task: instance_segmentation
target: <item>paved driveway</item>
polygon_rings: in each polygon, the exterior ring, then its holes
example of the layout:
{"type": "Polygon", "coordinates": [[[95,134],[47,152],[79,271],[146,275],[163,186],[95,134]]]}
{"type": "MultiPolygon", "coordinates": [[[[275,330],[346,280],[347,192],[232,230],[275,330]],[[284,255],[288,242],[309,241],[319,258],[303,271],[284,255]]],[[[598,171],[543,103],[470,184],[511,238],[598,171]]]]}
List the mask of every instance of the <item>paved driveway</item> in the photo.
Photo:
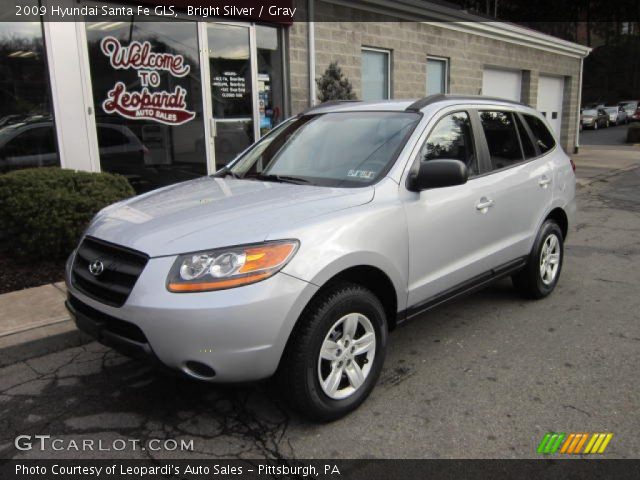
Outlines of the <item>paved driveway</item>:
{"type": "MultiPolygon", "coordinates": [[[[521,301],[506,279],[479,293],[439,308],[393,332],[385,370],[370,399],[357,411],[343,420],[325,425],[309,424],[282,407],[277,390],[268,383],[247,386],[219,387],[162,376],[95,343],[8,366],[0,370],[0,456],[43,457],[278,457],[405,458],[480,457],[535,457],[536,446],[546,431],[614,432],[606,457],[637,457],[640,447],[640,388],[640,299],[637,292],[640,276],[640,169],[634,168],[579,188],[579,220],[570,233],[560,285],[550,298],[536,302],[521,301]],[[86,438],[111,442],[116,438],[166,438],[194,440],[193,453],[136,451],[80,453],[72,452],[17,452],[12,445],[16,434],[45,434],[78,441],[86,438]]],[[[588,151],[577,158],[579,168],[590,159],[588,151]]],[[[611,166],[604,163],[600,169],[606,173],[611,166]]]]}
{"type": "Polygon", "coordinates": [[[580,133],[580,145],[598,145],[602,146],[606,145],[608,146],[625,145],[628,125],[620,125],[618,126],[611,126],[607,128],[601,128],[597,130],[582,130],[580,133]]]}

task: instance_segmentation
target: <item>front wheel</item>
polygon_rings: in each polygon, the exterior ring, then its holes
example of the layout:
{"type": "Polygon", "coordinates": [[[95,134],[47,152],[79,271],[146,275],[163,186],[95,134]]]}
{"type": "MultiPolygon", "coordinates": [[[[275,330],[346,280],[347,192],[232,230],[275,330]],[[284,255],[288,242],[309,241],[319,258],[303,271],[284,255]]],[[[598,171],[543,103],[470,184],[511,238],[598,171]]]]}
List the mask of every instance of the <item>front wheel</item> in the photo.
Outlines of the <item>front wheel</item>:
{"type": "Polygon", "coordinates": [[[561,272],[563,260],[563,232],[554,220],[548,219],[542,225],[537,236],[525,267],[519,272],[512,276],[514,287],[526,298],[539,299],[547,296],[553,291],[558,281],[561,272]]]}
{"type": "Polygon", "coordinates": [[[385,311],[379,300],[372,292],[357,284],[341,283],[330,288],[312,301],[300,318],[285,350],[277,376],[283,394],[295,410],[313,420],[328,421],[340,418],[358,407],[367,397],[374,387],[383,365],[386,351],[387,327],[385,311]]]}

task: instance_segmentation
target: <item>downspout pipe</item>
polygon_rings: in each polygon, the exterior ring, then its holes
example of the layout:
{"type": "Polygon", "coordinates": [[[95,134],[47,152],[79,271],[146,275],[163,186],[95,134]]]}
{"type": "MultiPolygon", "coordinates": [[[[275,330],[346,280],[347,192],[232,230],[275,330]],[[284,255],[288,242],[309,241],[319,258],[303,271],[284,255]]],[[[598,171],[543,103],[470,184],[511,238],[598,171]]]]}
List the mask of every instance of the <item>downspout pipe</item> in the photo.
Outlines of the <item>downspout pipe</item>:
{"type": "Polygon", "coordinates": [[[584,57],[582,57],[581,60],[579,75],[578,96],[578,112],[576,126],[575,142],[574,151],[574,155],[579,153],[580,142],[579,138],[580,134],[580,113],[582,94],[583,77],[583,73],[584,57]]]}
{"type": "Polygon", "coordinates": [[[309,73],[309,106],[311,107],[315,106],[317,97],[316,92],[316,87],[315,48],[315,28],[313,19],[315,15],[314,6],[314,0],[308,0],[307,4],[308,10],[308,51],[309,73]]]}

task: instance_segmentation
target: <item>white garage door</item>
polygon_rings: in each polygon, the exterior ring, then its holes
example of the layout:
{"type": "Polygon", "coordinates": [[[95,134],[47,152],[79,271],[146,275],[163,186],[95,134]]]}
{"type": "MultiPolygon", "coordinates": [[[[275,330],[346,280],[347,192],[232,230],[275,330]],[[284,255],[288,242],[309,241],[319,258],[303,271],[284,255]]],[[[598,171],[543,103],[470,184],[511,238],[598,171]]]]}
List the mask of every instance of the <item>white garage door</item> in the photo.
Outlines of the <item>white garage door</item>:
{"type": "Polygon", "coordinates": [[[539,78],[537,102],[537,110],[543,113],[550,125],[558,136],[560,136],[564,87],[564,79],[559,77],[540,75],[539,78]]]}
{"type": "Polygon", "coordinates": [[[521,72],[497,69],[493,68],[486,68],[483,72],[483,79],[482,94],[484,95],[512,100],[521,102],[521,89],[522,77],[521,72]]]}

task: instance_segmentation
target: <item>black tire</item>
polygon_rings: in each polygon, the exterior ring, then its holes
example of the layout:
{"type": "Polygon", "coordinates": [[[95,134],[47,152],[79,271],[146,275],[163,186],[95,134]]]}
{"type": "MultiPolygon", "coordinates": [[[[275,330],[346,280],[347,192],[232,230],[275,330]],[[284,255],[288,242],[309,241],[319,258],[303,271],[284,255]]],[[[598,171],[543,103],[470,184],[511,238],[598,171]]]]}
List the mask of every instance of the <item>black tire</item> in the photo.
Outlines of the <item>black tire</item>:
{"type": "Polygon", "coordinates": [[[547,219],[543,224],[539,231],[533,246],[526,265],[522,270],[512,276],[513,285],[525,298],[536,299],[540,299],[549,295],[554,289],[557,284],[561,273],[564,255],[564,251],[562,230],[556,222],[551,219],[547,219]],[[543,248],[551,235],[555,235],[558,241],[559,257],[558,266],[552,281],[547,283],[543,278],[541,274],[541,259],[543,252],[543,248]]]}
{"type": "Polygon", "coordinates": [[[317,421],[331,421],[342,417],[357,408],[368,396],[374,387],[384,363],[388,333],[385,311],[379,299],[369,290],[359,285],[351,283],[339,283],[319,294],[307,307],[301,316],[289,340],[278,369],[277,380],[283,396],[293,409],[309,419],[317,421]],[[369,319],[376,335],[375,353],[370,370],[361,386],[347,398],[337,400],[329,397],[323,390],[318,377],[318,365],[321,346],[335,323],[344,316],[351,313],[360,313],[369,319]]]}

